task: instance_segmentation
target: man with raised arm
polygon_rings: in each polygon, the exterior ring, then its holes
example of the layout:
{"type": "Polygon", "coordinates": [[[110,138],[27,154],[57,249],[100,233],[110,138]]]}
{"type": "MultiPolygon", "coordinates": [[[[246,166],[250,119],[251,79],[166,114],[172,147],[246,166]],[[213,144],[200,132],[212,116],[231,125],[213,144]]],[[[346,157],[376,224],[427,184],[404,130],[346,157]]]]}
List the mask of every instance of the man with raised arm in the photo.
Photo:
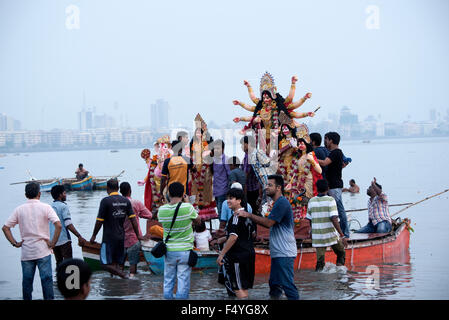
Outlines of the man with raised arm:
{"type": "Polygon", "coordinates": [[[299,300],[299,294],[294,282],[294,261],[297,255],[297,251],[296,240],[294,234],[294,225],[292,209],[288,200],[283,196],[284,190],[284,181],[282,175],[269,175],[266,190],[266,194],[271,197],[274,203],[271,211],[267,218],[249,213],[245,211],[239,211],[238,216],[249,218],[256,223],[271,229],[270,230],[270,245],[271,266],[269,283],[270,289],[269,293],[272,298],[277,299],[281,296],[283,290],[289,300],[299,300]]]}

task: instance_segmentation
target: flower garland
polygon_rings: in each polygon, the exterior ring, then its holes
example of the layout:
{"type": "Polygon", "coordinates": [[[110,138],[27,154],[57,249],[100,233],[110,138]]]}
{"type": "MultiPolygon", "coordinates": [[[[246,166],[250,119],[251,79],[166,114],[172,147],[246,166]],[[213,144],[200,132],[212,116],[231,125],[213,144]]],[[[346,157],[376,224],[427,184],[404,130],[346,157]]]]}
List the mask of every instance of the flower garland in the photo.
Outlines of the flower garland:
{"type": "MultiPolygon", "coordinates": [[[[204,198],[203,193],[205,185],[206,175],[207,170],[209,167],[209,165],[203,163],[202,159],[202,155],[204,148],[205,150],[208,146],[208,145],[207,141],[203,140],[201,144],[201,148],[200,152],[201,156],[201,163],[197,165],[197,171],[193,173],[192,174],[193,182],[197,185],[198,197],[196,201],[195,201],[198,206],[203,206],[204,204],[204,198]],[[200,170],[198,170],[198,166],[200,166],[200,170]]],[[[195,157],[195,153],[193,149],[192,155],[195,157]]],[[[194,164],[196,161],[196,159],[194,159],[194,164]]]]}
{"type": "Polygon", "coordinates": [[[149,173],[149,183],[150,183],[153,196],[153,208],[158,208],[161,204],[161,195],[158,189],[156,184],[154,171],[158,164],[158,158],[155,154],[151,160],[151,161],[149,173]]]}
{"type": "Polygon", "coordinates": [[[300,219],[305,217],[307,213],[307,206],[308,198],[303,195],[299,195],[302,193],[300,190],[305,190],[305,185],[307,176],[310,172],[311,168],[311,164],[308,160],[303,166],[299,166],[300,159],[303,155],[300,156],[300,154],[297,150],[293,156],[290,173],[289,174],[288,181],[292,182],[289,200],[293,211],[295,224],[300,224],[300,219]]]}

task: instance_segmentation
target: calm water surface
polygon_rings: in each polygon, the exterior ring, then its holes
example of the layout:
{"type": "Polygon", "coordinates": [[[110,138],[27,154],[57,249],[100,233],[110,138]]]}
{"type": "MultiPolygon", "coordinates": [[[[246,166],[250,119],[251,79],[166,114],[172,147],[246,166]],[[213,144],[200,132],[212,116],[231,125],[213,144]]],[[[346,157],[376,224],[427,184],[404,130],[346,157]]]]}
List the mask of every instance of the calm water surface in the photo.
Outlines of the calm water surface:
{"type": "MultiPolygon", "coordinates": [[[[368,299],[449,299],[449,258],[447,246],[449,235],[447,231],[449,224],[449,192],[411,208],[399,216],[411,218],[415,232],[410,236],[409,262],[382,264],[377,265],[380,271],[380,287],[374,290],[367,283],[368,277],[364,266],[337,271],[332,263],[326,272],[300,271],[295,272],[295,281],[302,299],[327,299],[331,300],[368,299]]],[[[390,204],[397,203],[414,202],[449,188],[449,175],[447,168],[449,157],[449,138],[421,139],[372,140],[370,144],[359,141],[342,141],[341,150],[354,161],[343,170],[343,179],[346,187],[350,178],[354,178],[361,189],[361,193],[355,195],[343,194],[345,209],[366,208],[366,190],[374,175],[389,197],[390,204]],[[435,158],[436,153],[428,150],[441,150],[435,158]]],[[[20,155],[8,154],[0,159],[0,193],[1,212],[0,221],[2,226],[16,206],[25,201],[23,184],[13,185],[9,183],[28,180],[27,169],[36,179],[73,176],[78,163],[82,163],[95,176],[114,175],[125,169],[120,181],[129,181],[133,188],[133,197],[142,201],[144,187],[137,187],[137,181],[145,177],[147,170],[144,162],[140,157],[140,149],[124,149],[114,154],[107,150],[29,153],[20,155]]],[[[125,280],[111,277],[105,272],[94,272],[91,292],[88,299],[162,299],[163,278],[143,271],[135,279],[125,280]]],[[[20,250],[12,247],[2,235],[0,241],[0,299],[21,299],[21,279],[20,250]]],[[[105,191],[89,192],[69,192],[67,198],[74,225],[87,240],[91,236],[100,200],[106,195],[105,191]]],[[[218,284],[216,274],[192,274],[190,299],[228,299],[225,289],[218,284]]],[[[250,290],[250,299],[268,299],[268,275],[256,275],[254,289],[250,290]]],[[[363,211],[352,214],[354,221],[351,228],[358,228],[357,220],[363,225],[367,223],[367,212],[363,211]]],[[[39,277],[36,272],[33,295],[34,299],[42,299],[42,294],[39,277]]],[[[74,257],[82,257],[81,248],[73,244],[74,257]]],[[[49,193],[44,193],[41,200],[47,203],[53,202],[49,193]]],[[[15,227],[12,234],[20,240],[19,229],[15,227]]],[[[229,153],[241,155],[237,147],[229,153]]],[[[389,213],[393,214],[401,208],[394,207],[389,213]]],[[[101,230],[96,239],[101,240],[101,230]]],[[[56,297],[61,298],[56,288],[56,297]]]]}

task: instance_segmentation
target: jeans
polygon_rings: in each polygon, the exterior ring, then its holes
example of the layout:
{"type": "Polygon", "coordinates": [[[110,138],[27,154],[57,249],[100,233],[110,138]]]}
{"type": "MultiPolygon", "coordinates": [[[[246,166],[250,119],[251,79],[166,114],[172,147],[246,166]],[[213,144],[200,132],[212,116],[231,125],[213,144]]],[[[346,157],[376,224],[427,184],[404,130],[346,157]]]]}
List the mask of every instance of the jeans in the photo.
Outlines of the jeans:
{"type": "Polygon", "coordinates": [[[269,282],[270,290],[269,295],[274,298],[279,298],[282,294],[282,289],[286,295],[289,300],[299,300],[299,294],[297,288],[294,283],[294,263],[295,257],[281,257],[277,258],[271,258],[271,268],[269,282]]]}
{"type": "Polygon", "coordinates": [[[344,235],[349,238],[349,227],[345,210],[343,205],[342,198],[342,188],[336,188],[334,189],[330,189],[328,192],[329,196],[333,197],[335,199],[337,207],[340,227],[344,235]]]}
{"type": "Polygon", "coordinates": [[[190,277],[192,268],[188,266],[188,262],[190,251],[168,251],[165,256],[164,261],[164,288],[163,290],[165,299],[173,299],[173,292],[175,283],[177,277],[177,288],[176,299],[188,299],[190,290],[190,277]]]}
{"type": "Polygon", "coordinates": [[[218,213],[219,218],[221,215],[222,205],[225,200],[226,202],[227,196],[226,194],[223,195],[215,197],[218,213]]]}
{"type": "Polygon", "coordinates": [[[36,266],[38,267],[41,280],[43,295],[44,300],[54,300],[53,282],[52,275],[51,254],[47,256],[39,259],[26,261],[21,261],[22,269],[22,274],[23,278],[22,282],[23,300],[32,300],[33,283],[36,266]]]}
{"type": "Polygon", "coordinates": [[[392,226],[390,222],[385,220],[383,221],[378,223],[374,226],[371,221],[365,226],[354,232],[359,233],[387,233],[391,232],[392,228],[392,226]]]}

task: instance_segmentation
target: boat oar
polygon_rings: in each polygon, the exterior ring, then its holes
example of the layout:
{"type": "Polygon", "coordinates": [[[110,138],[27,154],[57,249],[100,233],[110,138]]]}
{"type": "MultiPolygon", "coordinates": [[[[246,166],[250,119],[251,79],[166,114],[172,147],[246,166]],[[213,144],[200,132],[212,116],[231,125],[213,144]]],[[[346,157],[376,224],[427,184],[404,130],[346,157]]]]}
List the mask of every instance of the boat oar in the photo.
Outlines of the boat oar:
{"type": "Polygon", "coordinates": [[[126,170],[122,170],[118,175],[112,177],[115,178],[116,178],[122,175],[125,171],[126,170]]]}
{"type": "MultiPolygon", "coordinates": [[[[368,210],[368,208],[364,208],[362,209],[357,209],[345,210],[345,212],[356,212],[368,210]]],[[[400,204],[394,204],[388,206],[390,207],[399,206],[403,206],[413,204],[411,203],[404,203],[400,204]]]]}
{"type": "Polygon", "coordinates": [[[10,185],[20,184],[33,182],[31,181],[22,181],[24,182],[20,182],[10,183],[10,185]]]}
{"type": "Polygon", "coordinates": [[[416,205],[424,201],[428,200],[432,198],[440,195],[448,191],[449,191],[449,189],[447,189],[443,191],[438,193],[425,198],[421,200],[411,204],[405,208],[404,208],[392,215],[390,216],[392,217],[399,214],[400,213],[411,207],[416,205]]]}
{"type": "Polygon", "coordinates": [[[118,175],[112,176],[97,176],[93,178],[98,179],[109,179],[107,178],[113,179],[118,177],[122,175],[125,171],[126,170],[122,170],[118,175]]]}

